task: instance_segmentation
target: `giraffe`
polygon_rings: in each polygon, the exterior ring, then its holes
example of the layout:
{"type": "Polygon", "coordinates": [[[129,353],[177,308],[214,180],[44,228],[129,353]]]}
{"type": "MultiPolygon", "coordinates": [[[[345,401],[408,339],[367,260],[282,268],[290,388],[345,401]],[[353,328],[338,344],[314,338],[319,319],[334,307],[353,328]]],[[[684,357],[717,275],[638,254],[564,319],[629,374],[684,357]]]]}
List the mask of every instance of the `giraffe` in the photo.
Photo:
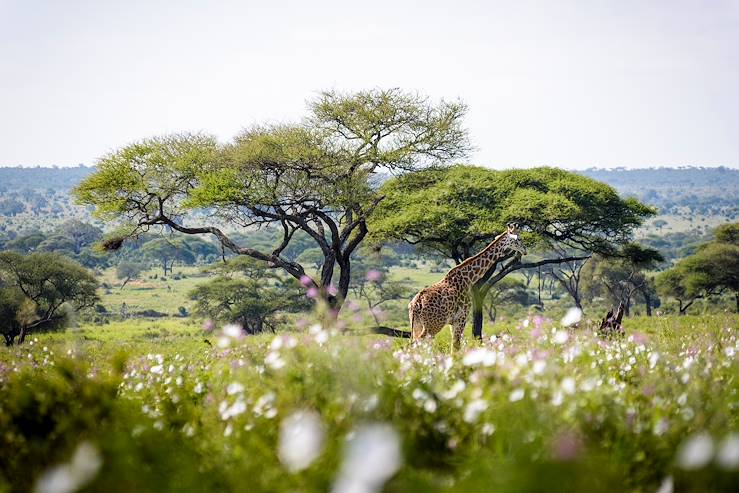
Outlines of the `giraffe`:
{"type": "Polygon", "coordinates": [[[453,338],[452,352],[459,349],[464,329],[471,305],[471,287],[498,261],[512,252],[525,256],[527,252],[516,231],[517,224],[509,224],[506,231],[498,236],[479,253],[467,259],[453,268],[438,282],[421,290],[411,301],[408,306],[413,342],[425,338],[433,338],[446,324],[450,324],[453,338]]]}

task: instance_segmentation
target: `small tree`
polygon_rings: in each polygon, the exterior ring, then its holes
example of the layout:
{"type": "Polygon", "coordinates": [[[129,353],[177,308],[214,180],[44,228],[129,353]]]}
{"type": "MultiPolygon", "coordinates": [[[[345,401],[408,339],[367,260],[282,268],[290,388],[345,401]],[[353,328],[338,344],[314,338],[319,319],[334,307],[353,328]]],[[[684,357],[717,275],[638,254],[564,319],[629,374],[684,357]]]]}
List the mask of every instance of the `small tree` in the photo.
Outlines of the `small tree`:
{"type": "Polygon", "coordinates": [[[698,299],[719,295],[727,291],[731,292],[735,299],[737,312],[739,313],[739,246],[737,239],[739,235],[739,226],[735,223],[717,228],[715,241],[700,246],[696,253],[683,259],[670,269],[660,274],[657,278],[657,286],[661,293],[674,298],[678,301],[680,314],[685,314],[687,309],[698,299]]]}
{"type": "Polygon", "coordinates": [[[267,270],[265,264],[244,257],[230,260],[225,264],[217,266],[214,270],[219,273],[218,277],[198,286],[190,292],[190,298],[196,301],[195,312],[197,316],[208,318],[222,322],[240,324],[247,333],[254,334],[268,330],[275,331],[282,319],[281,314],[310,309],[311,304],[299,282],[291,278],[285,278],[267,270]]]}
{"type": "Polygon", "coordinates": [[[129,281],[133,279],[138,278],[142,271],[143,271],[143,267],[140,263],[128,261],[121,261],[116,268],[116,277],[120,280],[124,280],[120,288],[122,290],[129,281]]]}
{"type": "MultiPolygon", "coordinates": [[[[546,275],[551,276],[568,294],[573,300],[577,308],[582,309],[581,277],[583,268],[589,259],[578,259],[565,261],[555,264],[548,265],[544,270],[546,275]]],[[[568,255],[564,252],[560,252],[561,258],[572,257],[572,254],[568,255]]]]}
{"type": "Polygon", "coordinates": [[[489,322],[494,323],[497,319],[498,309],[501,305],[508,304],[526,305],[531,302],[531,298],[525,284],[521,280],[509,277],[502,279],[490,289],[486,304],[489,322]]]}
{"type": "MultiPolygon", "coordinates": [[[[584,289],[591,299],[597,296],[605,296],[615,307],[623,302],[625,315],[629,316],[631,306],[636,296],[643,293],[649,293],[649,278],[644,271],[653,268],[664,259],[659,252],[651,248],[630,243],[623,246],[619,253],[612,257],[597,256],[583,268],[583,275],[584,289]]],[[[649,305],[647,312],[651,315],[651,306],[650,299],[646,298],[649,305]]]]}
{"type": "Polygon", "coordinates": [[[171,273],[175,262],[179,262],[189,265],[195,263],[195,257],[182,239],[173,239],[159,238],[145,243],[141,250],[144,255],[159,263],[163,271],[163,275],[166,276],[168,272],[171,273]]]}
{"type": "Polygon", "coordinates": [[[3,333],[7,345],[12,345],[18,336],[18,343],[23,343],[27,334],[33,330],[46,330],[61,326],[65,319],[64,306],[68,304],[77,310],[93,306],[98,300],[96,293],[98,283],[90,273],[78,264],[55,254],[45,253],[36,253],[25,256],[11,252],[2,252],[0,256],[0,288],[3,292],[1,309],[6,315],[11,312],[15,313],[14,317],[3,317],[3,333]]]}

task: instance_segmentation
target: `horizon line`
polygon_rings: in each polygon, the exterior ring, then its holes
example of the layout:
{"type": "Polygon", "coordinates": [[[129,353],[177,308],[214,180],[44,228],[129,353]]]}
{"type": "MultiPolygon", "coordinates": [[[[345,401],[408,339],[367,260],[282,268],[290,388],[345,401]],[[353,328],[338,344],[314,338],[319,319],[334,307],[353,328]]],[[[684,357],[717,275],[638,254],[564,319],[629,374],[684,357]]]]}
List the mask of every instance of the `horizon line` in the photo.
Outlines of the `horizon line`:
{"type": "MultiPolygon", "coordinates": [[[[573,172],[582,171],[593,171],[597,170],[606,171],[624,171],[647,170],[687,170],[691,169],[695,170],[708,169],[726,169],[735,171],[739,171],[739,165],[714,164],[690,165],[660,165],[629,167],[624,165],[616,166],[591,166],[583,168],[574,168],[550,164],[524,165],[496,167],[475,163],[453,163],[456,164],[462,164],[502,170],[519,169],[526,169],[540,167],[549,167],[558,168],[573,172]]],[[[0,164],[0,169],[56,169],[95,168],[96,164],[87,165],[82,162],[77,164],[61,165],[6,165],[0,164]]]]}

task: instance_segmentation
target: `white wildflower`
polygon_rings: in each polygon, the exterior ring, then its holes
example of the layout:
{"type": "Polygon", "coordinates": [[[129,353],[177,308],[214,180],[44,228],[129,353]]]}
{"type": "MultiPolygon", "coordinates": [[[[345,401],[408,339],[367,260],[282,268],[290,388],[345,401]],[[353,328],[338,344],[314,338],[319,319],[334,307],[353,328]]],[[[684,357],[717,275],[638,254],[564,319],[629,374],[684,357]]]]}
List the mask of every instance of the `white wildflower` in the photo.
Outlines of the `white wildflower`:
{"type": "Polygon", "coordinates": [[[102,464],[102,460],[98,451],[93,445],[88,442],[82,442],[76,449],[70,462],[56,466],[44,472],[37,481],[34,487],[34,493],[70,493],[78,490],[91,481],[95,476],[99,470],[102,464]]]}
{"type": "Polygon", "coordinates": [[[676,459],[677,465],[681,468],[687,470],[692,470],[699,469],[707,465],[713,456],[714,446],[712,438],[706,433],[699,433],[688,438],[679,448],[676,459]]]}
{"type": "Polygon", "coordinates": [[[468,404],[465,408],[463,417],[464,421],[468,423],[472,423],[476,422],[480,414],[488,408],[488,402],[482,399],[474,399],[468,403],[468,404]]]}
{"type": "Polygon", "coordinates": [[[276,336],[272,341],[270,345],[270,349],[273,351],[276,351],[283,347],[283,340],[282,336],[276,336]]]}
{"type": "Polygon", "coordinates": [[[562,344],[566,343],[569,338],[569,334],[564,330],[559,330],[554,333],[554,334],[552,338],[552,341],[557,344],[562,344]]]}
{"type": "Polygon", "coordinates": [[[160,365],[156,365],[150,368],[150,372],[156,374],[162,374],[163,372],[163,367],[160,363],[160,365]]]}
{"type": "Polygon", "coordinates": [[[564,393],[569,394],[574,394],[576,387],[575,380],[571,377],[567,377],[563,379],[561,383],[561,387],[564,393]]]}
{"type": "Polygon", "coordinates": [[[296,411],[281,422],[278,451],[278,456],[283,465],[292,473],[306,469],[322,452],[325,440],[325,433],[324,426],[319,415],[313,411],[296,411]]]}
{"type": "Polygon", "coordinates": [[[582,317],[582,310],[576,307],[570,307],[567,311],[563,318],[561,320],[561,325],[565,327],[573,326],[577,324],[581,321],[582,317]]]}
{"type": "Polygon", "coordinates": [[[267,366],[271,368],[276,370],[281,368],[285,366],[285,361],[281,357],[279,353],[275,351],[272,351],[267,354],[264,361],[267,366]]]}
{"type": "Polygon", "coordinates": [[[421,389],[417,388],[415,388],[412,393],[412,397],[416,400],[424,400],[429,398],[427,397],[429,397],[427,393],[421,389]]]}
{"type": "Polygon", "coordinates": [[[521,400],[525,395],[525,390],[521,388],[517,388],[510,394],[509,399],[510,402],[515,402],[521,400]]]}
{"type": "Polygon", "coordinates": [[[656,365],[659,359],[659,354],[656,352],[651,352],[648,359],[649,361],[649,368],[651,369],[655,368],[656,365]]]}
{"type": "Polygon", "coordinates": [[[478,348],[471,351],[467,352],[463,358],[462,363],[466,366],[475,366],[479,365],[488,366],[493,366],[496,362],[496,353],[485,348],[478,348]]]}
{"type": "Polygon", "coordinates": [[[219,410],[222,420],[227,420],[235,416],[238,416],[246,411],[246,404],[244,400],[240,397],[229,407],[227,402],[223,401],[220,403],[219,410]]]}
{"type": "Polygon", "coordinates": [[[371,424],[363,426],[356,431],[347,448],[339,475],[331,490],[335,493],[370,493],[380,491],[385,482],[398,470],[401,464],[401,449],[399,436],[391,426],[384,424],[371,424]]]}
{"type": "Polygon", "coordinates": [[[560,391],[556,391],[553,395],[551,402],[551,404],[555,406],[559,406],[562,404],[563,400],[563,393],[560,391]]]}
{"type": "Polygon", "coordinates": [[[455,382],[450,389],[446,391],[441,393],[440,395],[442,399],[449,400],[453,399],[467,387],[464,381],[460,379],[455,382]]]}
{"type": "Polygon", "coordinates": [[[731,433],[724,438],[724,439],[718,447],[718,451],[716,455],[716,463],[725,470],[736,470],[739,466],[739,433],[731,433]]]}
{"type": "Polygon", "coordinates": [[[223,327],[222,331],[224,336],[235,339],[240,337],[242,334],[242,327],[236,324],[228,324],[223,327]]]}
{"type": "Polygon", "coordinates": [[[486,423],[482,426],[481,430],[482,434],[486,436],[490,436],[491,435],[495,432],[496,428],[492,423],[486,423]]]}
{"type": "Polygon", "coordinates": [[[241,384],[237,382],[233,382],[228,385],[226,390],[228,395],[233,395],[237,393],[240,393],[244,391],[244,386],[241,384]]]}
{"type": "Polygon", "coordinates": [[[424,403],[423,407],[425,411],[429,413],[433,413],[435,412],[437,408],[437,404],[435,400],[433,399],[427,399],[424,403]]]}
{"type": "Polygon", "coordinates": [[[674,484],[673,477],[671,476],[667,476],[663,481],[660,486],[656,493],[673,493],[674,488],[674,484]]]}
{"type": "Polygon", "coordinates": [[[532,364],[532,369],[533,373],[539,375],[543,373],[546,367],[546,362],[543,360],[537,360],[532,364]]]}

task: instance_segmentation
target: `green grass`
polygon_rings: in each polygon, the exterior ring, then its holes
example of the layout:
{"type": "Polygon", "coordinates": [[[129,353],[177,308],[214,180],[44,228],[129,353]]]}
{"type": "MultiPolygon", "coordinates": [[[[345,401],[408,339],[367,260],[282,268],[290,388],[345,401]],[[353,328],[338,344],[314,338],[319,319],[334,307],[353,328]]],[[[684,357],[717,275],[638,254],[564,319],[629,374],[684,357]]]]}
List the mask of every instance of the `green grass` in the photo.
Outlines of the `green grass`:
{"type": "Polygon", "coordinates": [[[60,464],[91,463],[87,477],[72,466],[57,470],[88,481],[85,491],[329,491],[339,483],[377,474],[376,485],[392,492],[479,491],[654,491],[669,477],[678,491],[734,491],[739,472],[715,458],[730,432],[737,432],[737,316],[728,314],[703,317],[628,318],[626,340],[601,342],[587,327],[564,332],[549,320],[531,318],[526,329],[519,319],[495,325],[495,337],[480,344],[469,341],[462,353],[449,357],[447,330],[430,344],[411,347],[407,341],[311,328],[285,330],[278,336],[227,338],[219,330],[208,334],[188,319],[137,320],[82,326],[62,333],[33,335],[25,346],[0,349],[0,491],[28,490],[60,464]],[[325,441],[298,471],[280,450],[281,437],[295,412],[317,426],[325,441]],[[708,436],[714,447],[696,469],[688,468],[682,452],[690,438],[708,436]],[[356,464],[347,458],[353,438],[364,443],[356,464]],[[397,444],[398,464],[390,460],[397,444]]]}
{"type": "Polygon", "coordinates": [[[129,312],[148,310],[154,310],[158,312],[172,315],[177,314],[178,307],[183,306],[189,311],[193,303],[186,294],[198,284],[207,280],[207,275],[202,273],[203,267],[196,267],[176,266],[173,273],[180,279],[176,279],[171,275],[164,277],[161,269],[150,269],[142,273],[139,279],[131,280],[122,288],[122,281],[115,277],[115,269],[106,269],[98,278],[101,283],[107,284],[109,288],[100,290],[101,302],[111,313],[119,313],[123,302],[127,305],[129,312]]]}

